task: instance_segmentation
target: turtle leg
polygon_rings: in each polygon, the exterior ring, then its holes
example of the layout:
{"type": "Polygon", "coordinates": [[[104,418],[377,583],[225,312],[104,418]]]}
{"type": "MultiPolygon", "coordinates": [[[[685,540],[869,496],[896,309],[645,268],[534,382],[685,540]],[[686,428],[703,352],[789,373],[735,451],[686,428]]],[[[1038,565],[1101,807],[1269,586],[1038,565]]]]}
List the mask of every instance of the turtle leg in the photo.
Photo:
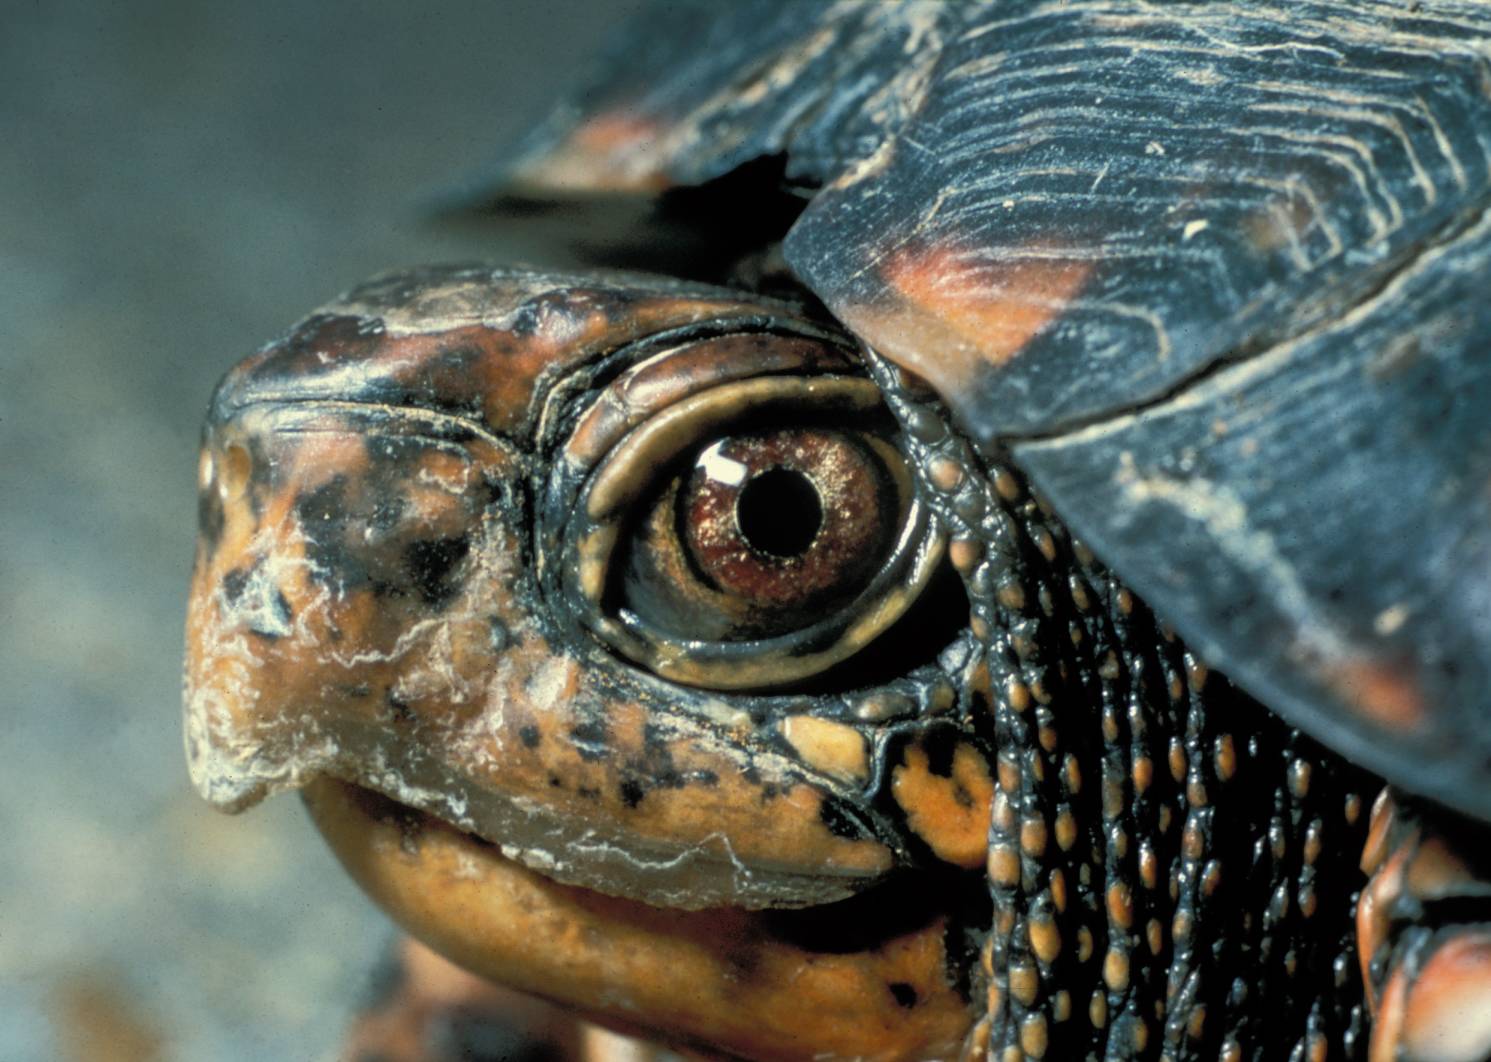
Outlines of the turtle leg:
{"type": "Polygon", "coordinates": [[[459,968],[412,938],[397,941],[382,961],[371,997],[349,1031],[338,1057],[345,1062],[582,1062],[665,1062],[679,1059],[677,1055],[583,1021],[547,1002],[491,983],[459,968]]]}
{"type": "Polygon", "coordinates": [[[1491,1057],[1491,851],[1487,851],[1484,826],[1459,819],[1443,809],[1419,803],[1385,788],[1375,804],[1361,868],[1370,876],[1357,908],[1358,945],[1364,981],[1374,1016],[1369,1062],[1480,1062],[1491,1057]]]}

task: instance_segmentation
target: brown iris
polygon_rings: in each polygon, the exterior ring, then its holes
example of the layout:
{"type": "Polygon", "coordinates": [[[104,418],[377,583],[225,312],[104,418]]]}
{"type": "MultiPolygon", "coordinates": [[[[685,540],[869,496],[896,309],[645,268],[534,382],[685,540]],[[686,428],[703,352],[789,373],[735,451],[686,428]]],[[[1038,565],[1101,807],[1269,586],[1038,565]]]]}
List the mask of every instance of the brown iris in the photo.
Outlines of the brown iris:
{"type": "Polygon", "coordinates": [[[706,444],[658,496],[631,537],[622,589],[622,606],[657,629],[692,641],[771,637],[805,627],[860,593],[886,560],[902,522],[909,494],[899,457],[884,439],[869,433],[818,427],[800,427],[728,436],[706,444]]]}
{"type": "Polygon", "coordinates": [[[894,495],[880,462],[861,445],[838,431],[789,429],[762,435],[735,436],[713,444],[700,455],[680,498],[680,516],[687,550],[700,573],[716,588],[766,608],[797,608],[826,603],[858,589],[879,564],[896,520],[894,495]]]}

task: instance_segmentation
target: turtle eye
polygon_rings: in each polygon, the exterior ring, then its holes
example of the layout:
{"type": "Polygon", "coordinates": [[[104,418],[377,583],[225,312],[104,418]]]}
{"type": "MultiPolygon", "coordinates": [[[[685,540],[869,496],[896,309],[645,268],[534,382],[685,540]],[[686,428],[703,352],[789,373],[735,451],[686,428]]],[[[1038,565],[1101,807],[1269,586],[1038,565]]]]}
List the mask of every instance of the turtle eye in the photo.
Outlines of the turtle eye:
{"type": "Polygon", "coordinates": [[[866,432],[818,427],[785,427],[770,431],[735,434],[712,440],[687,457],[625,540],[613,603],[659,632],[677,639],[731,641],[776,637],[806,626],[861,594],[886,556],[905,515],[909,493],[901,460],[885,442],[866,432]]]}
{"type": "Polygon", "coordinates": [[[691,396],[636,427],[601,462],[581,494],[582,510],[569,539],[572,561],[564,566],[584,623],[611,647],[668,679],[723,689],[772,688],[806,680],[854,654],[895,622],[914,601],[935,570],[943,548],[941,532],[918,499],[897,445],[897,428],[869,380],[829,375],[742,381],[691,396]]]}

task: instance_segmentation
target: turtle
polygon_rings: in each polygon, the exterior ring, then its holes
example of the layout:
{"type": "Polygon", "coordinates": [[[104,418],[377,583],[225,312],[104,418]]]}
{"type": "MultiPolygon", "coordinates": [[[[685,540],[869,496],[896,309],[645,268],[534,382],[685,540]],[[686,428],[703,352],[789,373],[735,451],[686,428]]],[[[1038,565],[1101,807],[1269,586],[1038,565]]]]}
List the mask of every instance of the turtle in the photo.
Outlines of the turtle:
{"type": "Polygon", "coordinates": [[[200,457],[200,531],[188,614],[185,733],[190,772],[203,797],[230,812],[293,788],[349,872],[414,935],[462,967],[686,1049],[734,1058],[1255,1059],[1467,1062],[1491,1056],[1491,357],[1491,7],[1471,2],[1227,2],[771,3],[660,5],[618,40],[594,78],[456,198],[511,225],[535,216],[589,257],[587,269],[430,266],[377,277],[327,305],[227,373],[211,401],[200,457]],[[625,235],[600,240],[598,219],[628,218],[625,235]]]}

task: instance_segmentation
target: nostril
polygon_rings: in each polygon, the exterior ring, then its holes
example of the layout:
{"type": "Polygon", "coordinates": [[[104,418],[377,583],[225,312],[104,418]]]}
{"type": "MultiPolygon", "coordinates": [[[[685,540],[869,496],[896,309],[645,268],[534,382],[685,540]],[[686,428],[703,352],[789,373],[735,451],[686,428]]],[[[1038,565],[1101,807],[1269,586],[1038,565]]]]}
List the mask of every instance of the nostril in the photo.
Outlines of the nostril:
{"type": "MultiPolygon", "coordinates": [[[[218,481],[218,488],[220,496],[224,502],[239,498],[245,493],[253,461],[246,447],[236,443],[229,445],[223,452],[218,481]]],[[[210,473],[211,467],[211,457],[209,454],[207,460],[210,473]]]]}

